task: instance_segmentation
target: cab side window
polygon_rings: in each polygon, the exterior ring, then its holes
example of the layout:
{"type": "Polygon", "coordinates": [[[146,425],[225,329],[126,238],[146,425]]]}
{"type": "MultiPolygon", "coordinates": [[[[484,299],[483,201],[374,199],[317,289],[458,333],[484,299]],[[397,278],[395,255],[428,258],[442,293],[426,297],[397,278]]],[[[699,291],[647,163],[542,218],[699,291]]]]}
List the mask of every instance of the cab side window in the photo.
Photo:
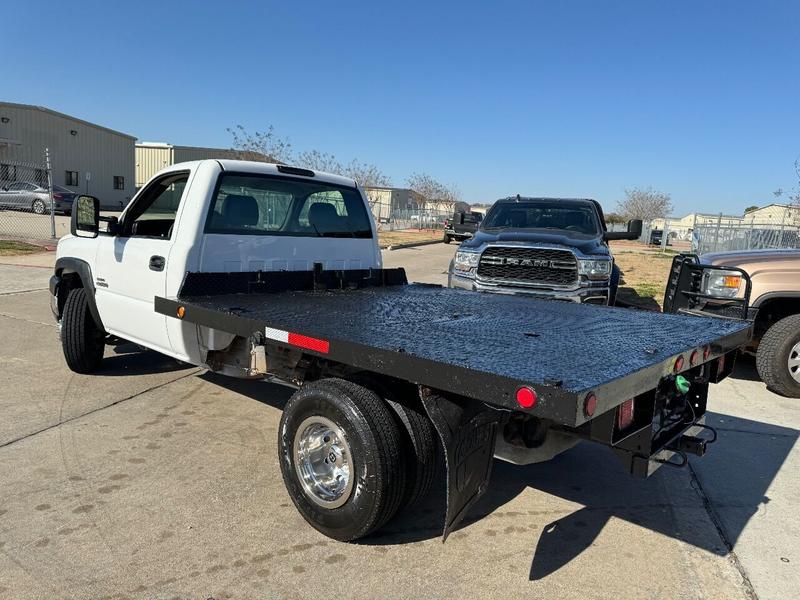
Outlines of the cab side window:
{"type": "Polygon", "coordinates": [[[124,235],[132,237],[149,237],[170,240],[177,211],[189,176],[189,172],[180,172],[167,175],[149,184],[139,197],[134,205],[126,216],[123,226],[124,235]]]}

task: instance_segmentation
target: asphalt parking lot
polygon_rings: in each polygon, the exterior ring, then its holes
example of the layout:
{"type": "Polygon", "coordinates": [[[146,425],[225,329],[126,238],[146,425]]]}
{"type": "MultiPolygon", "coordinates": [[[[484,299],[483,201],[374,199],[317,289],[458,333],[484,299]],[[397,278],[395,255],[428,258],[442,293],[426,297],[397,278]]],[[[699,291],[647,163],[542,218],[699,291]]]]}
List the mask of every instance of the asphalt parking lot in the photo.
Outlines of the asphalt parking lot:
{"type": "MultiPolygon", "coordinates": [[[[703,459],[691,458],[689,469],[662,469],[645,482],[628,477],[609,450],[584,443],[546,464],[519,468],[496,461],[490,491],[470,514],[465,525],[443,545],[440,540],[441,487],[415,512],[397,517],[380,534],[351,545],[328,540],[303,522],[284,490],[276,457],[276,431],[282,407],[292,390],[275,385],[222,378],[129,345],[107,349],[104,371],[94,376],[73,375],[64,364],[48,304],[49,257],[4,258],[0,267],[0,494],[0,598],[294,598],[323,594],[329,597],[794,598],[800,588],[800,488],[798,484],[800,403],[769,393],[757,377],[751,360],[741,361],[734,376],[710,391],[708,423],[719,429],[720,439],[703,459]]],[[[441,244],[385,253],[386,266],[406,266],[411,280],[440,283],[455,247],[441,244]]]]}

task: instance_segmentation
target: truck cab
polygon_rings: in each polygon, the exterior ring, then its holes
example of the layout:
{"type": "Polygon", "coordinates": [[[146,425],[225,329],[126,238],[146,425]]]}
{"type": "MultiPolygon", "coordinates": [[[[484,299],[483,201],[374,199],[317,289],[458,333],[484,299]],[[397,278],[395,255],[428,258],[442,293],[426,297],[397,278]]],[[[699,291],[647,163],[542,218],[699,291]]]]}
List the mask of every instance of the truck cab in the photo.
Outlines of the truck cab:
{"type": "Polygon", "coordinates": [[[448,272],[448,287],[495,293],[529,295],[546,298],[605,305],[614,304],[619,279],[619,271],[614,264],[608,241],[615,239],[637,239],[641,232],[641,221],[630,221],[627,232],[608,232],[600,203],[589,199],[533,198],[517,196],[499,200],[490,209],[473,237],[462,243],[455,255],[448,272]]]}
{"type": "Polygon", "coordinates": [[[51,284],[54,314],[60,321],[69,290],[79,286],[85,288],[92,313],[106,333],[188,362],[203,363],[206,352],[229,345],[231,336],[203,328],[199,338],[194,327],[153,312],[153,297],[176,294],[187,272],[308,271],[317,263],[330,270],[381,268],[375,225],[364,194],[353,179],[281,165],[229,160],[206,160],[174,165],[158,173],[136,195],[118,219],[108,218],[107,230],[83,238],[81,232],[63,238],[58,245],[56,269],[51,284]]]}

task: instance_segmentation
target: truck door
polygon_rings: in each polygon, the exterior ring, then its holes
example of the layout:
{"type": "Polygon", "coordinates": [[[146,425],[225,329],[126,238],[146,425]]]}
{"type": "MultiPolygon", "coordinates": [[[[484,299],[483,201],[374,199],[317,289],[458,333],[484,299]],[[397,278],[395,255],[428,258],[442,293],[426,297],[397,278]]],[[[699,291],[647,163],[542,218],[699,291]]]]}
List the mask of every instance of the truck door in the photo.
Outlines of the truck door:
{"type": "Polygon", "coordinates": [[[138,195],[123,217],[119,236],[101,236],[96,259],[95,287],[97,304],[106,330],[123,338],[168,354],[173,353],[167,332],[166,317],[154,312],[154,296],[165,295],[167,262],[173,243],[175,217],[189,177],[188,170],[168,174],[153,181],[138,195]]]}

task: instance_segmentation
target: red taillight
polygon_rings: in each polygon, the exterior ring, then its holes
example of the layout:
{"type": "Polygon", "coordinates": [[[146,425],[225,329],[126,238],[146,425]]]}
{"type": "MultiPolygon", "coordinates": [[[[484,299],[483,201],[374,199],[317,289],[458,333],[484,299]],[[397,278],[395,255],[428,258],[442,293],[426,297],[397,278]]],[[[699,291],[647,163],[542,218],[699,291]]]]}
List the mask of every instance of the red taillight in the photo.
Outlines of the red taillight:
{"type": "Polygon", "coordinates": [[[690,365],[692,366],[696,366],[699,362],[700,355],[699,351],[696,350],[691,353],[690,358],[690,365]]]}
{"type": "Polygon", "coordinates": [[[710,347],[706,346],[703,352],[703,359],[707,361],[710,355],[710,347]]]}
{"type": "Polygon", "coordinates": [[[596,396],[592,393],[591,393],[586,396],[584,403],[584,412],[586,416],[591,417],[593,416],[596,410],[597,404],[597,400],[596,396]]]}
{"type": "Polygon", "coordinates": [[[621,431],[627,428],[633,423],[634,415],[634,399],[630,399],[622,403],[617,410],[617,429],[621,431]]]}
{"type": "Polygon", "coordinates": [[[677,373],[678,372],[682,370],[684,365],[684,359],[682,355],[675,360],[673,371],[677,373]]]}
{"type": "Polygon", "coordinates": [[[532,408],[537,403],[537,396],[534,390],[528,387],[520,387],[516,393],[516,400],[519,406],[526,409],[532,408]]]}
{"type": "Polygon", "coordinates": [[[53,199],[56,200],[62,200],[63,198],[64,197],[60,194],[55,193],[57,194],[53,194],[53,199]]]}

